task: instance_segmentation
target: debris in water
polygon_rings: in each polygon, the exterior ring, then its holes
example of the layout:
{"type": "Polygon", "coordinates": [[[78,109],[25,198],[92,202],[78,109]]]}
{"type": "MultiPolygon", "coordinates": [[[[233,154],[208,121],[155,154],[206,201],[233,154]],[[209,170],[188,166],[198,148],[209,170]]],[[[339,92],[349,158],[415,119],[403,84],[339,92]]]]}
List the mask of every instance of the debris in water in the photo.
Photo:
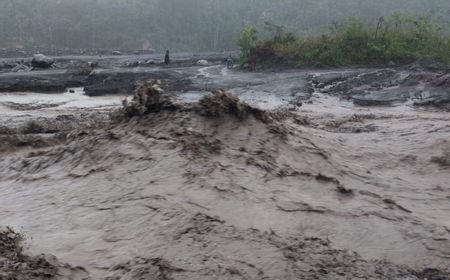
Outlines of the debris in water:
{"type": "Polygon", "coordinates": [[[152,81],[139,86],[135,91],[132,100],[128,102],[128,99],[123,100],[123,107],[122,111],[128,116],[137,116],[147,114],[151,112],[158,112],[164,110],[174,110],[180,107],[174,103],[175,97],[165,92],[161,87],[161,82],[158,80],[152,81]]]}

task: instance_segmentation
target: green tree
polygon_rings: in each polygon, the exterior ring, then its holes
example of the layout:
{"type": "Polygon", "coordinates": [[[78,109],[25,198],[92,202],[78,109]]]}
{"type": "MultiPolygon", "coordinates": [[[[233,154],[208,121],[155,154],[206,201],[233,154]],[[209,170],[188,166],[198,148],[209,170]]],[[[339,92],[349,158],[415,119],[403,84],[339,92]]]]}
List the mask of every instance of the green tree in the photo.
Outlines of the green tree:
{"type": "Polygon", "coordinates": [[[241,49],[241,62],[243,62],[249,57],[251,49],[254,47],[258,39],[257,36],[257,32],[255,28],[251,27],[249,23],[247,23],[240,33],[237,42],[238,45],[241,49]]]}

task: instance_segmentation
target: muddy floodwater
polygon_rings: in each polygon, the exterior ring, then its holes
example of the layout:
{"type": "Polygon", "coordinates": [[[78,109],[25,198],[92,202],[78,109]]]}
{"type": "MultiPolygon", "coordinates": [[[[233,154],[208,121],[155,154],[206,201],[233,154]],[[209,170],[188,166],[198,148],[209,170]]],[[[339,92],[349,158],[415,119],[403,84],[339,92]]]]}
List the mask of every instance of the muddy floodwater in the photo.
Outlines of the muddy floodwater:
{"type": "MultiPolygon", "coordinates": [[[[420,65],[409,68],[377,69],[295,70],[248,72],[227,68],[218,60],[204,67],[184,61],[167,68],[160,66],[125,68],[108,64],[108,68],[95,70],[91,75],[114,75],[116,80],[134,71],[144,80],[155,77],[174,94],[175,109],[154,111],[146,115],[118,121],[113,117],[127,95],[109,82],[103,83],[117,89],[115,93],[86,96],[83,84],[50,93],[31,90],[0,93],[0,226],[8,226],[24,235],[26,253],[53,255],[60,261],[78,269],[67,268],[56,277],[65,279],[450,279],[447,273],[450,266],[450,118],[447,88],[441,86],[449,70],[431,70],[420,65]],[[209,118],[193,105],[219,87],[252,106],[271,113],[270,121],[254,112],[244,119],[226,114],[209,118]]],[[[47,80],[52,71],[43,74],[47,80]]]]}

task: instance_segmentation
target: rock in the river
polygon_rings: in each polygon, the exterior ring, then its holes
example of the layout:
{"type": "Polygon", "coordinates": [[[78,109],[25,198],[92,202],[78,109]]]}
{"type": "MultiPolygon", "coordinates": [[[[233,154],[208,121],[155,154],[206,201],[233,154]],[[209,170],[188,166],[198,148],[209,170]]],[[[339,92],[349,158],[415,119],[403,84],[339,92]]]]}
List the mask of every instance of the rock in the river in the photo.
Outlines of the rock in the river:
{"type": "Polygon", "coordinates": [[[119,51],[113,51],[114,52],[111,54],[116,55],[118,56],[123,54],[119,51]]]}
{"type": "Polygon", "coordinates": [[[32,67],[39,68],[49,68],[53,65],[54,61],[54,59],[46,56],[42,54],[35,54],[31,62],[32,67]]]}
{"type": "Polygon", "coordinates": [[[206,60],[199,60],[198,62],[197,60],[197,65],[205,66],[209,65],[209,62],[206,60]]]}
{"type": "Polygon", "coordinates": [[[89,61],[88,64],[92,69],[97,68],[99,66],[99,62],[97,61],[89,61]]]}
{"type": "Polygon", "coordinates": [[[140,63],[139,61],[133,61],[128,63],[127,62],[126,67],[134,68],[139,67],[140,63]]]}

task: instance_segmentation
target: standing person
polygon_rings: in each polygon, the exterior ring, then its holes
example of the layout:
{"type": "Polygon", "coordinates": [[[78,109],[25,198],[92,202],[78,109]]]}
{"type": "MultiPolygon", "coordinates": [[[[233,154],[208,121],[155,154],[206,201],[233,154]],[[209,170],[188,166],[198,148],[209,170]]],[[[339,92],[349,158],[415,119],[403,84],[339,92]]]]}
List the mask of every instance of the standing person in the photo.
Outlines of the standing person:
{"type": "Polygon", "coordinates": [[[233,67],[234,62],[232,57],[231,54],[230,54],[228,58],[226,60],[226,64],[228,69],[232,69],[233,67]]]}
{"type": "Polygon", "coordinates": [[[166,65],[169,65],[170,63],[170,54],[169,50],[166,50],[165,58],[164,61],[166,65]]]}

